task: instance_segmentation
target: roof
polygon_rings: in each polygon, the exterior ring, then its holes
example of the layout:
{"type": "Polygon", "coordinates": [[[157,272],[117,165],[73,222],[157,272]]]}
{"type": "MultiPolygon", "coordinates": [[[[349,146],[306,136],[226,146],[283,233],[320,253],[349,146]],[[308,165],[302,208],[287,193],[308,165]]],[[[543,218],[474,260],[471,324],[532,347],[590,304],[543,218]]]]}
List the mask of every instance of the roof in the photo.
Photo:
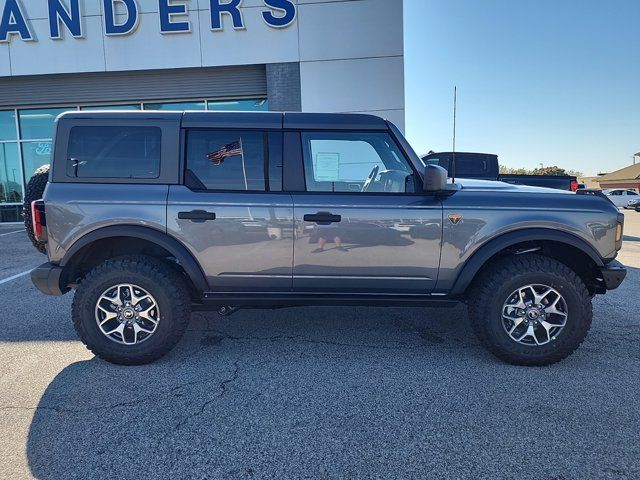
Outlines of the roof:
{"type": "Polygon", "coordinates": [[[363,114],[331,113],[248,112],[236,111],[231,112],[217,111],[154,111],[150,110],[136,111],[96,111],[87,110],[62,113],[59,118],[70,119],[105,119],[116,120],[136,118],[145,118],[151,120],[181,120],[183,128],[247,128],[288,129],[347,130],[385,131],[389,127],[384,119],[373,115],[363,114]]]}
{"type": "Polygon", "coordinates": [[[615,181],[628,180],[635,180],[640,179],[640,163],[638,163],[607,174],[603,176],[598,177],[595,181],[600,182],[615,181]]]}

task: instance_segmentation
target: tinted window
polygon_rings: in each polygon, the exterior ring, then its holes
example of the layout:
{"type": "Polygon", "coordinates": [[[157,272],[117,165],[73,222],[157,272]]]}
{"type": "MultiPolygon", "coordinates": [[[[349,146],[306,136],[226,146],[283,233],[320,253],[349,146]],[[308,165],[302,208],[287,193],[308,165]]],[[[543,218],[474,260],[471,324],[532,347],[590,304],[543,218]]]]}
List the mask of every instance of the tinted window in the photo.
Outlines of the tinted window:
{"type": "Polygon", "coordinates": [[[73,127],[71,131],[69,142],[67,160],[67,176],[82,178],[116,178],[147,179],[158,178],[160,171],[161,145],[161,129],[156,127],[73,127]]]}
{"type": "MultiPolygon", "coordinates": [[[[455,153],[455,177],[465,178],[497,179],[498,174],[498,165],[495,157],[491,155],[468,153],[455,153]]],[[[422,160],[427,164],[438,165],[446,169],[451,176],[452,170],[451,166],[453,157],[452,153],[440,153],[426,156],[422,160]]]]}
{"type": "Polygon", "coordinates": [[[192,188],[204,188],[210,190],[266,191],[265,170],[265,148],[264,133],[250,131],[190,130],[187,135],[187,172],[186,183],[192,188]]]}
{"type": "Polygon", "coordinates": [[[408,163],[392,139],[386,133],[302,133],[305,162],[305,171],[307,191],[344,192],[405,192],[408,178],[413,173],[408,163]]]}

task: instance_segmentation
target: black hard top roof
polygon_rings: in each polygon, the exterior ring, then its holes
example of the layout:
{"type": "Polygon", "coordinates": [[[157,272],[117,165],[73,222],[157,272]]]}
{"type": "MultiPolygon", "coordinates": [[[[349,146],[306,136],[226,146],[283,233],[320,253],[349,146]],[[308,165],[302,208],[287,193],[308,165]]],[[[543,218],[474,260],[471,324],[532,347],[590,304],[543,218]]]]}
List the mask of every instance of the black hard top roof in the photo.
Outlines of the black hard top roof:
{"type": "Polygon", "coordinates": [[[154,111],[150,110],[138,111],[97,111],[85,110],[66,112],[60,116],[66,119],[119,119],[146,118],[150,120],[175,120],[182,119],[182,126],[186,128],[240,128],[326,130],[388,130],[387,122],[378,116],[363,114],[313,113],[252,112],[194,111],[154,111]]]}

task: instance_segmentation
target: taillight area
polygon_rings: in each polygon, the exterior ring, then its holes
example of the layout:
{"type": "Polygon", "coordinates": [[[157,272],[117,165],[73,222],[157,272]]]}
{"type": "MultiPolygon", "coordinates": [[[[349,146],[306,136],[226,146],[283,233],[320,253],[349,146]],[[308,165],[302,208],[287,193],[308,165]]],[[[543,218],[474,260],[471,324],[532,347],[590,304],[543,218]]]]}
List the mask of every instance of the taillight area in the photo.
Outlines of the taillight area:
{"type": "Polygon", "coordinates": [[[618,214],[618,218],[616,227],[615,246],[616,251],[620,251],[622,247],[624,235],[624,222],[625,218],[624,214],[618,214]]]}
{"type": "Polygon", "coordinates": [[[32,222],[35,239],[40,242],[46,242],[47,238],[46,223],[45,206],[44,202],[41,198],[40,200],[36,200],[31,203],[32,222]]]}
{"type": "Polygon", "coordinates": [[[577,180],[571,180],[570,185],[570,190],[573,192],[577,192],[579,188],[579,184],[577,180]]]}

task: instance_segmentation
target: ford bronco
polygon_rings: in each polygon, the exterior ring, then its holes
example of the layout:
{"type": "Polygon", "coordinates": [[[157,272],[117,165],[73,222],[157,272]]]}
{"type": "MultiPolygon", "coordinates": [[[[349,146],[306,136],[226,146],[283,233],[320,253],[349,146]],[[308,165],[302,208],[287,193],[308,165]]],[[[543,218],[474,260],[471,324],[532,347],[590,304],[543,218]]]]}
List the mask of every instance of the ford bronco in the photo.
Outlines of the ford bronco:
{"type": "Polygon", "coordinates": [[[548,365],[567,357],[583,342],[592,321],[592,297],[619,286],[627,271],[615,259],[622,244],[624,218],[610,201],[592,192],[571,192],[479,180],[449,179],[443,167],[424,165],[398,129],[391,122],[369,115],[250,112],[112,112],[70,112],[58,117],[51,168],[40,171],[30,182],[29,229],[35,243],[48,257],[48,262],[32,271],[32,281],[44,294],[59,295],[75,290],[71,316],[78,335],[91,351],[110,362],[139,365],[160,358],[178,342],[187,326],[192,309],[213,309],[224,315],[241,308],[273,308],[310,305],[445,306],[465,301],[474,331],[485,346],[504,361],[521,365],[548,365]]]}

